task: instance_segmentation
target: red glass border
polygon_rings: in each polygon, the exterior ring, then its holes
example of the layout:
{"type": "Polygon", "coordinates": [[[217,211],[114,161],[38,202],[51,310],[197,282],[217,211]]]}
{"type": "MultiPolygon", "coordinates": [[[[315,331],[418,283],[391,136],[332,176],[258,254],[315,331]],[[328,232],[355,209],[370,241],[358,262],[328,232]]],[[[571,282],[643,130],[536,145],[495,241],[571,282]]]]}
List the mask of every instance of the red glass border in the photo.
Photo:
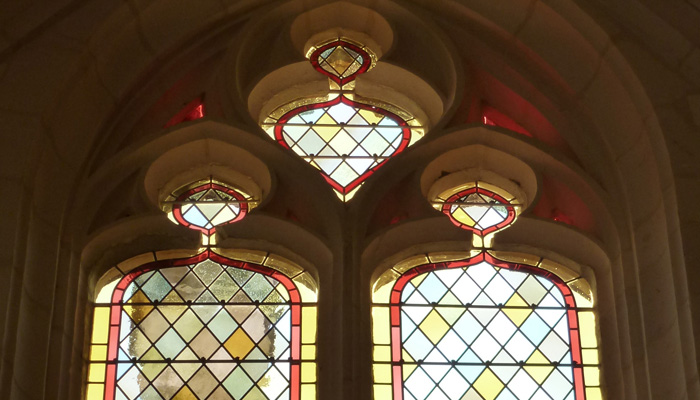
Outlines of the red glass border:
{"type": "Polygon", "coordinates": [[[185,122],[191,121],[205,117],[205,113],[203,101],[203,96],[200,96],[189,103],[183,108],[164,125],[163,128],[168,128],[175,125],[185,122]]]}
{"type": "Polygon", "coordinates": [[[504,198],[496,193],[486,189],[478,187],[474,187],[459,192],[449,197],[444,203],[441,211],[448,216],[451,222],[460,228],[471,231],[479,236],[483,236],[495,231],[499,230],[511,224],[515,218],[515,211],[513,206],[504,198]],[[498,204],[508,209],[508,214],[505,220],[497,224],[482,230],[466,225],[458,221],[451,215],[450,210],[452,203],[456,202],[461,197],[469,195],[474,193],[482,194],[492,198],[502,204],[498,204]]]}
{"type": "MultiPolygon", "coordinates": [[[[247,214],[248,208],[248,204],[244,202],[246,198],[234,189],[211,182],[209,182],[186,191],[178,196],[175,202],[187,201],[187,198],[196,193],[209,189],[213,189],[227,193],[239,201],[240,211],[236,218],[219,225],[223,225],[239,221],[247,214]]],[[[172,210],[174,217],[179,224],[188,228],[199,231],[209,236],[215,232],[216,225],[209,229],[191,224],[185,220],[181,210],[183,204],[175,203],[172,210]]]]}
{"type": "Polygon", "coordinates": [[[309,58],[312,65],[317,71],[327,76],[332,80],[342,86],[343,85],[354,80],[356,76],[365,72],[371,67],[371,57],[367,51],[358,46],[340,39],[326,44],[317,49],[311,54],[309,58]],[[336,46],[346,47],[356,52],[362,56],[363,62],[360,68],[352,74],[344,78],[341,78],[327,71],[321,67],[318,61],[321,53],[332,47],[338,47],[336,46]]]}
{"type": "MultiPolygon", "coordinates": [[[[303,112],[316,109],[332,106],[341,103],[357,108],[366,110],[381,114],[397,122],[403,133],[402,141],[390,158],[396,156],[407,148],[410,142],[411,136],[411,130],[407,123],[397,115],[385,109],[353,101],[342,95],[334,99],[326,102],[306,105],[294,109],[286,113],[278,120],[278,124],[274,130],[274,136],[276,141],[284,147],[291,150],[290,146],[286,142],[283,136],[284,124],[293,117],[303,112]]],[[[368,170],[357,178],[344,187],[320,170],[322,175],[331,186],[341,194],[347,194],[361,184],[361,183],[389,160],[389,157],[368,170]]],[[[308,125],[313,127],[313,124],[308,125]]]]}
{"type": "Polygon", "coordinates": [[[301,297],[297,287],[290,278],[278,271],[261,265],[230,259],[215,253],[209,249],[191,258],[154,261],[141,266],[125,275],[117,284],[112,294],[112,304],[110,312],[110,323],[108,340],[105,388],[104,396],[105,400],[114,400],[116,393],[116,380],[117,355],[119,347],[119,333],[123,304],[121,304],[125,290],[132,281],[142,274],[153,270],[171,267],[190,265],[199,263],[208,259],[229,267],[239,268],[262,274],[278,280],[288,291],[290,297],[291,313],[291,337],[290,344],[291,348],[290,367],[290,400],[299,400],[300,388],[301,383],[300,376],[301,348],[301,297]]]}
{"type": "Polygon", "coordinates": [[[566,305],[569,328],[571,354],[573,363],[574,391],[576,400],[585,400],[585,386],[583,374],[582,357],[578,319],[575,300],[571,290],[561,278],[551,272],[529,265],[512,263],[500,260],[483,251],[476,256],[463,260],[419,265],[405,272],[395,283],[390,295],[390,311],[392,372],[393,400],[403,400],[403,382],[401,348],[401,325],[400,321],[401,299],[401,292],[410,280],[421,274],[437,270],[467,267],[482,262],[486,262],[496,267],[525,272],[542,277],[552,282],[562,293],[566,305]]]}

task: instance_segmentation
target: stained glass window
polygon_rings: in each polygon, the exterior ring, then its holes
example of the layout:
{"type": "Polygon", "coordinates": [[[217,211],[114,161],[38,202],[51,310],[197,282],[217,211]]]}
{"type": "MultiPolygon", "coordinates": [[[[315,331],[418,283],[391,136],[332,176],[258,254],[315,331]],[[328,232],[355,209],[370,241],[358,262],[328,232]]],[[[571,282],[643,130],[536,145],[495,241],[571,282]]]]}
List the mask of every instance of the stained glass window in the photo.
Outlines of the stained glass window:
{"type": "Polygon", "coordinates": [[[437,196],[433,203],[435,207],[447,215],[452,223],[459,227],[473,232],[478,235],[483,236],[506,227],[515,221],[516,210],[520,205],[515,197],[500,188],[496,188],[483,182],[475,182],[446,190],[437,196]]]}
{"type": "Polygon", "coordinates": [[[242,190],[211,179],[207,179],[186,186],[177,190],[168,197],[165,202],[165,210],[173,221],[191,229],[197,230],[208,236],[212,235],[215,231],[216,226],[232,223],[241,220],[251,208],[257,204],[252,197],[242,190]]]}
{"type": "Polygon", "coordinates": [[[312,66],[319,72],[329,77],[333,92],[318,99],[300,99],[275,111],[264,121],[263,126],[272,138],[318,169],[342,200],[349,200],[363,182],[390,158],[398,154],[423,136],[423,131],[413,116],[398,107],[371,99],[362,98],[354,93],[354,81],[356,76],[369,70],[376,62],[376,58],[370,50],[347,40],[335,40],[310,51],[309,56],[312,66]]]}
{"type": "Polygon", "coordinates": [[[100,399],[249,399],[306,400],[315,399],[315,374],[316,289],[310,276],[299,268],[262,253],[247,252],[241,255],[253,261],[234,260],[208,249],[191,258],[157,260],[153,255],[146,255],[113,268],[99,282],[95,305],[87,395],[87,400],[100,399]],[[152,260],[130,271],[128,266],[152,260]]]}
{"type": "Polygon", "coordinates": [[[418,257],[385,273],[376,283],[373,298],[373,318],[375,399],[485,399],[535,399],[576,400],[601,398],[595,320],[590,285],[576,273],[558,264],[522,255],[506,257],[520,262],[503,261],[487,251],[472,257],[435,254],[418,257]]]}

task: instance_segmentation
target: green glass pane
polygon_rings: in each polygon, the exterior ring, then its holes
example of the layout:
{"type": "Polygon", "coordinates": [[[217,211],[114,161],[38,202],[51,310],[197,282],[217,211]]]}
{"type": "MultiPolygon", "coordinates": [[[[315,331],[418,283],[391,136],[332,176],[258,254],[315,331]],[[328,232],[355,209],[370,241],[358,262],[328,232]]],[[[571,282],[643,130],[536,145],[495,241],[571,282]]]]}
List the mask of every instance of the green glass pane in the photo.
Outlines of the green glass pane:
{"type": "Polygon", "coordinates": [[[202,328],[204,326],[202,323],[192,310],[187,310],[177,321],[174,325],[175,328],[182,338],[187,342],[191,341],[202,328]]]}
{"type": "Polygon", "coordinates": [[[200,263],[195,266],[193,270],[195,273],[205,285],[210,285],[223,270],[222,266],[210,260],[208,260],[200,263]]]}
{"type": "Polygon", "coordinates": [[[218,301],[229,301],[239,288],[239,287],[231,277],[227,274],[222,274],[210,285],[209,289],[218,301]]]}
{"type": "Polygon", "coordinates": [[[218,302],[217,298],[210,292],[207,290],[200,295],[200,297],[195,300],[195,303],[214,303],[218,302]]]}
{"type": "Polygon", "coordinates": [[[156,342],[156,347],[161,353],[165,358],[175,358],[182,350],[186,345],[184,341],[180,337],[172,327],[156,342]]]}
{"type": "Polygon", "coordinates": [[[250,298],[255,301],[263,301],[270,293],[273,289],[273,286],[265,279],[263,275],[255,274],[243,287],[243,289],[250,298]]]}
{"type": "Polygon", "coordinates": [[[239,286],[244,285],[254,274],[252,271],[236,268],[227,268],[227,271],[239,286]]]}
{"type": "Polygon", "coordinates": [[[162,301],[165,297],[172,289],[171,284],[159,273],[154,273],[151,278],[142,286],[142,290],[151,301],[162,301]]]}
{"type": "Polygon", "coordinates": [[[235,330],[239,326],[226,310],[222,309],[207,325],[208,328],[220,342],[224,342],[235,330]]]}
{"type": "Polygon", "coordinates": [[[195,305],[190,308],[195,312],[195,313],[205,324],[209,322],[214,315],[218,312],[220,306],[210,305],[195,305]]]}
{"type": "Polygon", "coordinates": [[[253,382],[244,371],[241,367],[238,367],[224,380],[223,385],[224,387],[233,398],[237,400],[242,399],[244,395],[248,392],[253,385],[253,382]]]}

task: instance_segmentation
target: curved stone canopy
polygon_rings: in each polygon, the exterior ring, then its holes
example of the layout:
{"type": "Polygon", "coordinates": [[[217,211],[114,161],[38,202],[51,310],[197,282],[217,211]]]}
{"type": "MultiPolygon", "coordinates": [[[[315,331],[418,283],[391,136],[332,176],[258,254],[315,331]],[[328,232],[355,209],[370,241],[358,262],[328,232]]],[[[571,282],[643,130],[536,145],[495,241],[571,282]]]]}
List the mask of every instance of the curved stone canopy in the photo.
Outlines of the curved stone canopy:
{"type": "MultiPolygon", "coordinates": [[[[537,195],[512,228],[496,236],[494,248],[528,252],[589,270],[598,298],[602,377],[605,399],[700,399],[697,349],[700,345],[700,270],[700,210],[695,201],[700,195],[700,3],[696,0],[527,0],[497,1],[347,0],[330,3],[322,0],[127,0],[61,0],[5,3],[0,12],[0,173],[3,188],[0,257],[6,275],[0,282],[1,338],[0,399],[78,399],[83,395],[92,290],[99,275],[118,262],[146,252],[197,247],[198,237],[168,222],[151,199],[144,183],[148,169],[172,150],[202,140],[238,148],[263,163],[265,171],[248,171],[247,177],[265,176],[265,201],[242,222],[222,227],[221,246],[273,251],[309,268],[319,283],[318,398],[343,400],[372,398],[370,284],[390,265],[418,253],[469,249],[470,238],[431,208],[421,191],[421,177],[429,163],[456,148],[490,148],[477,158],[503,153],[527,165],[537,176],[537,195]],[[443,113],[423,139],[375,172],[347,205],[339,202],[318,172],[271,141],[251,116],[250,95],[264,77],[281,68],[305,61],[298,47],[317,30],[356,31],[382,45],[382,62],[409,72],[440,97],[443,113]],[[203,104],[204,117],[165,126],[196,98],[203,104]],[[484,124],[482,110],[495,109],[516,123],[484,124]],[[299,15],[327,19],[292,29],[299,15]]],[[[197,162],[204,172],[241,164],[202,151],[197,162]]],[[[369,72],[364,86],[381,91],[381,82],[369,72]]],[[[472,169],[510,159],[469,162],[472,169]]],[[[419,96],[422,90],[405,87],[405,96],[419,96]]]]}

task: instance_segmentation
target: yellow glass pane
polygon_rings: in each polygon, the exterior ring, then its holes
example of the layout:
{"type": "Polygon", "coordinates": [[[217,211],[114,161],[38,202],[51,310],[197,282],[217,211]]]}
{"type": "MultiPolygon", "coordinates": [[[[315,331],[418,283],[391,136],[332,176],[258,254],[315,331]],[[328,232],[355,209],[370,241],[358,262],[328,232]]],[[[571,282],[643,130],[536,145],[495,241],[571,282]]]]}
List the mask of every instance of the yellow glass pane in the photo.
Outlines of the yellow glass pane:
{"type": "Polygon", "coordinates": [[[600,372],[598,367],[583,367],[584,376],[584,380],[587,386],[600,386],[600,372]]]}
{"type": "MultiPolygon", "coordinates": [[[[183,305],[181,306],[172,306],[160,305],[158,309],[170,323],[175,323],[178,318],[183,314],[188,307],[183,305]]],[[[171,294],[175,292],[173,291],[171,294]]]]}
{"type": "Polygon", "coordinates": [[[316,362],[301,362],[301,383],[309,383],[316,382],[316,362]]]}
{"type": "Polygon", "coordinates": [[[173,289],[162,301],[162,303],[182,303],[186,301],[174,290],[173,289]]]}
{"type": "Polygon", "coordinates": [[[291,261],[283,257],[276,255],[269,254],[265,259],[263,265],[267,266],[281,272],[287,276],[291,278],[303,272],[303,269],[291,261]]]}
{"type": "Polygon", "coordinates": [[[464,183],[465,176],[469,176],[463,172],[457,172],[442,178],[436,182],[430,192],[440,193],[437,195],[433,196],[433,200],[442,200],[443,202],[456,193],[472,188],[476,186],[476,182],[468,182],[464,183]]]}
{"type": "Polygon", "coordinates": [[[142,254],[131,258],[118,264],[117,267],[122,273],[126,273],[137,267],[141,266],[150,262],[155,261],[154,255],[151,253],[145,253],[147,254],[142,254]]]}
{"type": "Polygon", "coordinates": [[[599,387],[587,387],[586,390],[586,400],[602,400],[602,395],[601,391],[599,387]]]}
{"type": "Polygon", "coordinates": [[[580,334],[581,340],[581,346],[585,348],[593,348],[597,347],[597,341],[595,325],[595,316],[594,312],[590,311],[582,311],[578,313],[580,334]]]}
{"type": "MultiPolygon", "coordinates": [[[[320,136],[323,141],[327,143],[331,141],[336,134],[341,130],[341,126],[318,126],[314,125],[313,130],[320,136]]],[[[316,123],[324,123],[320,121],[316,123]]],[[[336,123],[334,122],[328,122],[331,123],[336,123]]],[[[327,118],[330,119],[330,117],[327,118]]]]}
{"type": "Polygon", "coordinates": [[[433,344],[437,344],[442,338],[449,329],[449,325],[442,319],[437,311],[432,310],[419,326],[420,329],[433,344]]]}
{"type": "Polygon", "coordinates": [[[391,383],[392,373],[392,366],[389,364],[374,364],[373,368],[374,376],[374,382],[379,383],[391,383]]]}
{"type": "Polygon", "coordinates": [[[88,384],[87,387],[86,400],[103,400],[104,392],[104,384],[88,384]]]}
{"type": "Polygon", "coordinates": [[[426,255],[422,254],[420,255],[413,256],[404,260],[395,265],[393,269],[402,274],[412,268],[421,265],[426,264],[430,262],[426,255]]]}
{"type": "MultiPolygon", "coordinates": [[[[150,380],[155,379],[168,364],[162,363],[148,363],[142,364],[141,371],[142,369],[142,374],[150,380]]],[[[190,375],[194,373],[196,369],[197,364],[191,363],[193,364],[176,364],[175,367],[177,369],[181,376],[184,376],[183,370],[188,368],[190,366],[195,367],[195,370],[191,371],[190,375]]]]}
{"type": "Polygon", "coordinates": [[[191,391],[187,386],[184,386],[173,398],[173,400],[198,400],[198,399],[191,391]]]}
{"type": "Polygon", "coordinates": [[[411,279],[411,284],[412,284],[417,287],[418,286],[419,286],[422,281],[430,274],[426,273],[423,273],[411,279]]]}
{"type": "Polygon", "coordinates": [[[402,349],[402,360],[404,360],[406,362],[411,362],[415,361],[405,349],[402,349]]]}
{"type": "Polygon", "coordinates": [[[94,311],[92,343],[99,344],[107,344],[108,341],[109,327],[110,307],[96,307],[94,311]]]}
{"type": "MultiPolygon", "coordinates": [[[[95,303],[107,303],[111,302],[113,292],[115,287],[119,281],[119,279],[116,279],[110,283],[108,283],[103,286],[98,284],[97,288],[98,287],[102,286],[95,299],[95,303]]],[[[121,273],[119,273],[119,277],[122,277],[121,273]]],[[[115,268],[113,270],[118,272],[115,268]]]]}
{"type": "Polygon", "coordinates": [[[430,262],[433,263],[462,260],[469,258],[470,254],[466,252],[444,252],[442,253],[429,253],[427,256],[430,262]]]}
{"type": "Polygon", "coordinates": [[[599,364],[599,359],[598,350],[596,349],[582,349],[582,355],[583,363],[586,364],[599,364]]]}
{"type": "Polygon", "coordinates": [[[484,181],[478,181],[477,186],[495,193],[501,196],[505,199],[510,203],[514,204],[518,204],[517,201],[512,201],[516,198],[514,196],[502,188],[498,186],[490,184],[484,181]]]}
{"type": "Polygon", "coordinates": [[[451,213],[451,216],[456,220],[461,223],[466,225],[472,227],[475,225],[475,221],[464,211],[463,211],[461,207],[457,207],[455,211],[451,213]]]}
{"type": "Polygon", "coordinates": [[[105,377],[106,365],[102,363],[91,363],[89,367],[88,380],[90,382],[105,382],[105,377]]]}
{"type": "Polygon", "coordinates": [[[592,290],[589,283],[583,278],[567,283],[572,292],[574,296],[576,303],[577,307],[593,307],[594,305],[592,290]]]}
{"type": "Polygon", "coordinates": [[[503,309],[504,314],[518,327],[527,319],[532,312],[532,309],[526,308],[507,308],[510,307],[515,307],[528,306],[526,302],[519,294],[515,293],[508,301],[505,305],[507,307],[503,309]]]}
{"type": "Polygon", "coordinates": [[[375,345],[373,351],[373,357],[374,361],[387,361],[385,362],[391,361],[391,347],[387,345],[375,345]]]}
{"type": "Polygon", "coordinates": [[[306,344],[315,343],[316,338],[317,318],[317,307],[312,307],[306,306],[302,308],[302,343],[306,344]]]}
{"type": "MultiPolygon", "coordinates": [[[[421,128],[411,128],[411,136],[409,144],[409,146],[411,146],[419,140],[422,139],[425,134],[425,130],[421,128]]],[[[411,125],[415,124],[420,123],[414,119],[414,120],[410,121],[406,121],[411,125]]]]}
{"type": "Polygon", "coordinates": [[[316,388],[315,384],[302,384],[301,387],[301,400],[316,400],[316,388]]]}
{"type": "Polygon", "coordinates": [[[302,302],[317,302],[317,285],[315,281],[308,272],[303,272],[305,273],[300,274],[293,278],[293,280],[297,287],[299,291],[302,302]]]}
{"type": "MultiPolygon", "coordinates": [[[[326,60],[330,63],[335,71],[342,75],[343,75],[351,64],[355,61],[353,57],[348,54],[343,48],[337,47],[328,57],[326,60]]],[[[347,74],[350,74],[349,70],[347,74]]]]}
{"type": "Polygon", "coordinates": [[[387,400],[392,398],[392,389],[391,385],[381,384],[376,384],[372,387],[374,387],[374,399],[377,400],[387,400]]]}
{"type": "Polygon", "coordinates": [[[524,368],[526,371],[537,383],[542,384],[549,375],[553,369],[553,366],[541,365],[527,365],[530,364],[550,364],[549,360],[538,350],[535,351],[526,362],[524,368]]]}
{"type": "Polygon", "coordinates": [[[383,344],[387,345],[390,344],[390,332],[389,309],[386,307],[372,307],[372,319],[373,341],[376,344],[383,344]]]}
{"type": "Polygon", "coordinates": [[[540,257],[533,255],[522,253],[515,252],[495,251],[488,251],[489,254],[496,258],[500,260],[518,264],[522,264],[534,266],[540,262],[540,257]]]}
{"type": "Polygon", "coordinates": [[[314,345],[302,345],[301,348],[301,358],[304,360],[314,360],[316,357],[316,346],[314,345]]]}
{"type": "Polygon", "coordinates": [[[229,258],[239,260],[256,264],[267,265],[263,264],[268,256],[268,253],[261,251],[242,249],[227,249],[215,248],[216,253],[229,258]]]}
{"type": "Polygon", "coordinates": [[[140,290],[135,293],[123,307],[124,311],[138,324],[148,315],[153,308],[153,306],[149,305],[138,305],[132,306],[131,303],[150,303],[150,301],[143,292],[140,290]]]}
{"type": "Polygon", "coordinates": [[[579,277],[580,275],[579,273],[571,269],[553,261],[545,259],[543,259],[538,266],[540,268],[551,272],[560,278],[565,282],[568,282],[579,277]]]}
{"type": "Polygon", "coordinates": [[[156,260],[165,260],[181,258],[189,258],[194,256],[198,254],[198,250],[163,250],[155,253],[156,260]]]}
{"type": "Polygon", "coordinates": [[[492,400],[496,398],[503,388],[504,386],[502,383],[491,370],[487,368],[482,373],[476,381],[475,381],[473,386],[485,400],[492,400]]]}
{"type": "Polygon", "coordinates": [[[400,276],[400,274],[391,268],[390,270],[384,272],[374,284],[372,301],[375,303],[389,303],[390,299],[390,294],[393,287],[396,281],[400,276]]]}
{"type": "Polygon", "coordinates": [[[384,118],[384,115],[377,113],[374,112],[369,110],[362,109],[358,112],[368,123],[372,124],[376,124],[384,118]]]}
{"type": "MultiPolygon", "coordinates": [[[[415,364],[404,364],[402,370],[403,379],[405,382],[408,378],[413,372],[417,367],[417,365],[415,364]]],[[[408,360],[405,357],[404,360],[408,360]]]]}
{"type": "Polygon", "coordinates": [[[234,333],[224,344],[224,346],[229,353],[230,353],[232,357],[238,357],[242,359],[250,352],[255,345],[254,343],[242,329],[238,328],[234,333]]]}
{"type": "Polygon", "coordinates": [[[365,184],[364,183],[363,181],[362,183],[344,195],[339,192],[336,189],[335,193],[338,198],[345,202],[346,202],[352,199],[359,189],[361,187],[365,184]]]}
{"type": "Polygon", "coordinates": [[[93,361],[105,361],[107,357],[107,346],[105,345],[92,345],[91,347],[90,360],[93,361]]]}

